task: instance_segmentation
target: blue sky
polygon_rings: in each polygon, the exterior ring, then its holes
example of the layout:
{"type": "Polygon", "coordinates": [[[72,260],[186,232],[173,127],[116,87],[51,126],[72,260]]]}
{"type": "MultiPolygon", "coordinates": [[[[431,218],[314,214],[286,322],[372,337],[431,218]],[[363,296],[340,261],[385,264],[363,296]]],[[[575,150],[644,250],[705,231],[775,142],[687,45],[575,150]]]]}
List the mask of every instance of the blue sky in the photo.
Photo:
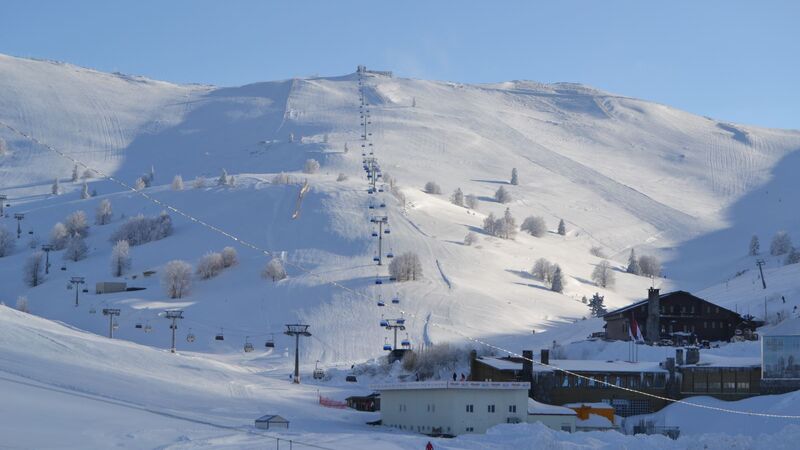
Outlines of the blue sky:
{"type": "Polygon", "coordinates": [[[77,1],[3,0],[0,4],[0,53],[60,60],[105,71],[118,71],[172,81],[230,85],[308,75],[337,75],[352,72],[357,64],[395,71],[400,76],[468,82],[492,82],[516,79],[580,82],[620,94],[658,101],[699,114],[741,123],[800,129],[800,2],[794,1],[592,1],[379,1],[223,1],[185,0],[77,1]]]}

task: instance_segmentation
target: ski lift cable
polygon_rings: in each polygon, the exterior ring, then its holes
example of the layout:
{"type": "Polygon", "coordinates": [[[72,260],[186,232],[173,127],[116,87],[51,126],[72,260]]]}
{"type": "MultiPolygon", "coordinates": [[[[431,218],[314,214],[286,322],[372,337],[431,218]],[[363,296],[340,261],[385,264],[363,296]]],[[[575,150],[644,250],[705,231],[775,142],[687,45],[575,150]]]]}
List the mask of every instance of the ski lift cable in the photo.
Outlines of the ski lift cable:
{"type": "MultiPolygon", "coordinates": [[[[545,364],[523,356],[517,353],[468,335],[462,332],[437,323],[428,321],[431,326],[457,335],[471,342],[524,359],[537,365],[559,371],[586,380],[605,385],[610,388],[624,391],[672,403],[708,410],[739,415],[768,418],[800,420],[800,415],[790,415],[766,413],[711,406],[680,399],[676,399],[621,386],[601,380],[597,380],[559,367],[552,364],[545,364]]],[[[278,253],[261,248],[248,241],[230,233],[150,195],[142,190],[138,190],[123,181],[92,167],[80,160],[69,155],[10,125],[0,122],[4,126],[13,132],[20,135],[49,150],[85,169],[94,171],[99,177],[107,179],[157,205],[173,212],[191,221],[230,239],[241,245],[271,257],[275,257],[278,253]]],[[[363,297],[372,300],[367,294],[356,291],[335,280],[327,280],[321,275],[296,263],[287,261],[286,265],[293,267],[310,276],[318,278],[323,282],[339,288],[358,297],[363,297]]],[[[387,307],[395,309],[411,318],[421,319],[414,314],[388,304],[387,307]]]]}

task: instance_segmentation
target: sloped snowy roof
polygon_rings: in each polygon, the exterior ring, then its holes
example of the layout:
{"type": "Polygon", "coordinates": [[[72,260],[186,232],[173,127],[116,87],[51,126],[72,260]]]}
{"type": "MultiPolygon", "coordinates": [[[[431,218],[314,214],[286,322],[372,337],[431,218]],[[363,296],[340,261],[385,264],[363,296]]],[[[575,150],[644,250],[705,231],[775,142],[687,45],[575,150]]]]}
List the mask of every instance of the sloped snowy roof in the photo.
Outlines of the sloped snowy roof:
{"type": "Polygon", "coordinates": [[[577,415],[576,411],[566,407],[542,403],[530,398],[528,400],[528,415],[577,415]]]}
{"type": "MultiPolygon", "coordinates": [[[[647,298],[635,302],[627,306],[608,312],[602,316],[604,318],[609,316],[614,315],[631,310],[648,302],[647,298]]],[[[677,294],[685,294],[703,301],[713,304],[721,308],[728,309],[706,299],[701,298],[694,295],[689,292],[681,290],[661,294],[659,295],[659,299],[663,299],[671,296],[677,294]]]]}
{"type": "Polygon", "coordinates": [[[522,363],[507,359],[503,358],[491,357],[483,357],[478,359],[483,363],[499,370],[522,370],[522,363]]]}
{"type": "Polygon", "coordinates": [[[530,383],[526,382],[498,382],[450,381],[425,381],[423,382],[410,382],[386,384],[382,384],[371,386],[371,389],[378,391],[397,390],[419,390],[442,389],[458,390],[459,389],[486,390],[515,390],[524,389],[526,390],[530,388],[530,383]]]}
{"type": "MultiPolygon", "coordinates": [[[[619,360],[608,361],[598,360],[559,360],[551,359],[548,366],[543,366],[534,359],[533,368],[533,372],[546,372],[558,369],[579,372],[661,372],[666,373],[667,371],[660,367],[660,362],[647,361],[631,362],[619,360]]],[[[509,370],[522,371],[522,363],[506,359],[487,357],[478,360],[483,363],[500,370],[509,370]]]]}
{"type": "Polygon", "coordinates": [[[761,358],[757,356],[749,357],[719,356],[720,355],[703,354],[699,363],[695,364],[685,364],[681,367],[756,367],[761,366],[761,358]]]}

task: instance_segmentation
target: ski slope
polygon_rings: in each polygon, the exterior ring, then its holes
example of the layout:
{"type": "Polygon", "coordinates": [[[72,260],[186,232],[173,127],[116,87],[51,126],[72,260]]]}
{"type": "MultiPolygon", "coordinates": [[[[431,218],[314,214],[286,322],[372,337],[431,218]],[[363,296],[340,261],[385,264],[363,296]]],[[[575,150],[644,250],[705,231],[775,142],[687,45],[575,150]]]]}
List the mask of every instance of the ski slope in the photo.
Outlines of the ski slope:
{"type": "MultiPolygon", "coordinates": [[[[0,134],[13,150],[0,161],[0,190],[13,200],[9,213],[25,212],[25,234],[13,255],[0,260],[1,299],[11,305],[19,295],[27,296],[33,313],[103,335],[108,325],[98,310],[110,306],[122,308],[118,338],[163,348],[169,344],[168,323],[157,314],[170,306],[187,310],[178,335],[182,340],[190,327],[198,339],[178,346],[201,352],[238,355],[247,340],[263,351],[264,340],[274,337],[282,350],[292,345],[281,333],[284,323],[308,322],[314,335],[303,348],[303,362],[345,366],[380,355],[386,333],[377,326],[380,317],[401,314],[398,310],[376,308],[376,299],[399,295],[413,345],[479,339],[516,350],[530,343],[533,329],[542,341],[582,339],[601,324],[560,328],[589,315],[580,298],[600,291],[611,308],[642,298],[651,280],[622,273],[630,249],[665,257],[667,279],[655,280],[662,289],[710,287],[725,281],[739,269],[749,236],[759,232],[764,243],[778,229],[799,230],[792,196],[775,194],[774,186],[792,190],[800,132],[730,124],[575,84],[519,81],[484,85],[366,76],[365,90],[370,112],[370,141],[384,171],[397,179],[407,203],[383,193],[392,233],[385,244],[396,254],[411,250],[419,254],[425,277],[419,282],[375,286],[375,276],[387,274],[371,262],[377,247],[370,235],[368,197],[361,162],[357,75],[267,82],[238,87],[182,86],[120,74],[105,74],[64,63],[0,57],[0,116],[0,134]],[[174,213],[175,234],[167,239],[133,248],[129,284],[146,290],[117,294],[85,294],[77,309],[65,285],[70,276],[85,276],[88,282],[110,281],[108,237],[127,215],[159,213],[163,208],[110,181],[94,178],[88,184],[99,196],[81,201],[79,183],[68,182],[72,164],[29,136],[132,186],[135,178],[155,168],[155,182],[143,192],[273,254],[286,254],[290,278],[275,284],[259,276],[269,258],[262,252],[238,245],[240,264],[209,281],[195,280],[191,295],[179,300],[168,300],[159,285],[160,270],[172,258],[196,263],[203,254],[237,242],[174,213]],[[76,209],[91,215],[101,199],[111,200],[115,214],[111,225],[90,227],[88,258],[60,270],[61,254],[52,253],[54,270],[40,287],[28,288],[21,279],[21,268],[30,251],[26,245],[31,235],[44,242],[52,225],[76,209]],[[528,215],[543,215],[552,231],[562,217],[569,232],[537,238],[521,234],[509,242],[479,234],[485,214],[501,214],[507,206],[520,223],[528,215]],[[539,256],[560,264],[568,278],[564,295],[553,293],[526,273],[539,256]],[[588,254],[592,246],[601,246],[618,270],[614,289],[597,288],[591,281],[591,271],[601,259],[588,254]],[[477,212],[450,204],[446,197],[457,187],[482,199],[477,212]],[[309,182],[309,190],[297,211],[300,184],[276,185],[270,181],[279,171],[309,182]],[[510,189],[513,201],[503,206],[490,199],[499,185],[510,189]],[[313,176],[299,173],[305,159],[318,159],[323,169],[313,176]],[[235,187],[214,186],[223,167],[238,180],[235,187]],[[427,195],[420,188],[431,179],[442,186],[444,195],[427,195]],[[182,174],[187,188],[177,193],[168,187],[174,175],[182,174]],[[461,244],[467,231],[479,231],[477,246],[461,244]],[[61,177],[63,196],[49,194],[53,178],[61,177]],[[513,166],[520,170],[520,186],[506,184],[513,166]],[[191,189],[192,178],[208,177],[208,187],[191,189]],[[770,207],[752,199],[769,190],[770,207]],[[144,333],[133,325],[150,323],[153,333],[144,333]],[[213,340],[216,333],[226,334],[223,342],[213,340]],[[349,180],[336,182],[339,172],[349,180]],[[152,269],[156,277],[141,276],[152,269]]],[[[4,218],[1,225],[13,230],[16,222],[4,218]]]]}

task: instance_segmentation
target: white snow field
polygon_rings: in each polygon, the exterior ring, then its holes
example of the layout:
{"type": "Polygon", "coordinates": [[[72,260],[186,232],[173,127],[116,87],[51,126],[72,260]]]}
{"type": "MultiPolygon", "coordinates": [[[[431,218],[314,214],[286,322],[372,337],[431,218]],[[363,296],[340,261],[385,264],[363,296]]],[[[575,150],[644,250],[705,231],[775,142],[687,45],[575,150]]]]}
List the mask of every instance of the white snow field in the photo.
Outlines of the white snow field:
{"type": "MultiPolygon", "coordinates": [[[[294,342],[282,334],[284,323],[307,322],[313,335],[301,344],[301,366],[306,375],[318,359],[326,370],[380,357],[386,335],[378,320],[404,314],[412,345],[480,340],[511,351],[582,340],[602,325],[579,299],[599,291],[611,309],[644,297],[653,280],[623,273],[630,249],[662,257],[667,277],[653,281],[664,290],[687,289],[760,318],[767,292],[768,315],[790,311],[798,302],[797,266],[780,267],[784,257],[767,258],[767,291],[756,285],[755,257],[745,257],[750,236],[759,234],[764,254],[775,231],[800,232],[797,206],[800,132],[731,124],[571,83],[543,84],[525,81],[476,85],[366,75],[370,142],[384,172],[396,178],[406,203],[386,192],[369,195],[362,165],[358,76],[298,79],[231,87],[176,85],[128,75],[102,73],[68,64],[0,56],[0,134],[11,150],[0,158],[0,192],[10,199],[0,226],[16,233],[15,213],[23,213],[22,236],[11,255],[0,258],[0,300],[11,306],[24,295],[33,314],[102,336],[109,330],[102,308],[121,308],[114,341],[75,331],[75,345],[95,355],[90,364],[62,367],[68,349],[44,351],[3,331],[2,359],[13,361],[2,383],[4,392],[27,392],[41,401],[27,412],[60,417],[59,409],[43,410],[45,399],[86,391],[79,401],[90,415],[106,422],[109,435],[123,446],[134,421],[143,430],[164,424],[163,433],[131,433],[135,446],[181,445],[244,446],[260,438],[214,428],[214,424],[245,428],[258,413],[274,412],[291,417],[302,437],[322,443],[332,432],[367,440],[364,415],[318,408],[314,389],[287,384],[294,342]],[[31,289],[23,280],[23,266],[32,252],[28,242],[47,243],[52,226],[76,210],[85,211],[91,222],[100,201],[110,200],[114,213],[110,224],[89,227],[87,259],[63,262],[63,251],[50,252],[51,267],[42,284],[31,289]],[[131,247],[132,267],[123,278],[111,277],[111,235],[129,216],[159,214],[167,204],[194,218],[171,211],[175,232],[165,239],[131,247]],[[236,247],[240,263],[209,280],[193,279],[189,295],[170,300],[159,282],[166,262],[178,258],[196,265],[204,253],[236,247]],[[423,280],[389,284],[385,266],[375,266],[376,243],[368,217],[385,212],[391,232],[383,242],[393,254],[415,251],[422,261],[423,280]],[[540,239],[520,232],[513,241],[486,236],[480,229],[487,214],[501,215],[508,206],[519,224],[528,215],[544,216],[550,232],[540,239]],[[153,185],[136,193],[98,175],[85,180],[97,196],[81,200],[82,181],[69,181],[73,165],[69,157],[133,187],[136,178],[155,169],[153,185]],[[554,293],[528,273],[540,256],[560,265],[567,277],[564,294],[554,293]],[[600,245],[616,270],[616,285],[600,289],[591,280],[592,270],[602,259],[588,253],[600,245]],[[177,332],[179,356],[140,345],[165,349],[170,341],[168,322],[158,314],[168,307],[186,310],[177,332]],[[275,283],[260,276],[270,258],[262,250],[285,257],[289,278],[275,283]],[[122,281],[145,290],[97,295],[93,286],[100,281],[122,281]],[[456,187],[481,199],[476,211],[451,204],[447,198],[456,187]],[[72,276],[85,276],[89,293],[79,292],[79,307],[67,285],[72,276]],[[279,172],[309,183],[309,191],[299,204],[300,183],[274,184],[279,172]],[[160,419],[133,405],[176,410],[181,417],[160,419]],[[491,198],[500,185],[511,191],[512,201],[504,206],[491,198]],[[318,174],[302,174],[303,163],[312,157],[322,164],[318,174]],[[421,190],[427,180],[440,184],[444,194],[431,196],[421,190]],[[223,168],[237,180],[234,186],[216,185],[223,168]],[[214,423],[179,425],[185,414],[214,423]],[[183,175],[184,191],[169,189],[176,174],[183,175]],[[480,236],[477,245],[462,244],[469,230],[480,236]],[[113,406],[97,405],[96,396],[126,403],[113,406]],[[508,184],[512,167],[519,169],[520,185],[508,184]],[[50,193],[54,178],[60,178],[61,196],[50,193]],[[564,237],[554,231],[562,217],[568,230],[564,237]],[[64,370],[73,375],[60,385],[54,378],[64,370]],[[260,386],[244,393],[221,382],[241,386],[260,386]],[[205,187],[193,188],[195,177],[206,177],[205,187]],[[254,343],[255,352],[242,353],[244,342],[254,343]],[[274,351],[263,346],[271,338],[277,343],[274,351]],[[375,306],[380,295],[388,307],[375,306]]],[[[350,389],[367,390],[365,381],[349,389],[339,379],[320,385],[340,401],[350,389]]],[[[422,439],[389,432],[386,445],[418,447],[422,439]]],[[[488,445],[488,436],[442,442],[454,448],[488,445]]],[[[87,435],[64,421],[77,444],[104,434],[87,435]]],[[[8,311],[2,317],[13,324],[35,319],[8,311]]],[[[62,328],[43,320],[30,330],[62,328]]],[[[579,437],[572,443],[579,449],[596,439],[579,437]]],[[[14,445],[31,445],[20,432],[14,445]]]]}

